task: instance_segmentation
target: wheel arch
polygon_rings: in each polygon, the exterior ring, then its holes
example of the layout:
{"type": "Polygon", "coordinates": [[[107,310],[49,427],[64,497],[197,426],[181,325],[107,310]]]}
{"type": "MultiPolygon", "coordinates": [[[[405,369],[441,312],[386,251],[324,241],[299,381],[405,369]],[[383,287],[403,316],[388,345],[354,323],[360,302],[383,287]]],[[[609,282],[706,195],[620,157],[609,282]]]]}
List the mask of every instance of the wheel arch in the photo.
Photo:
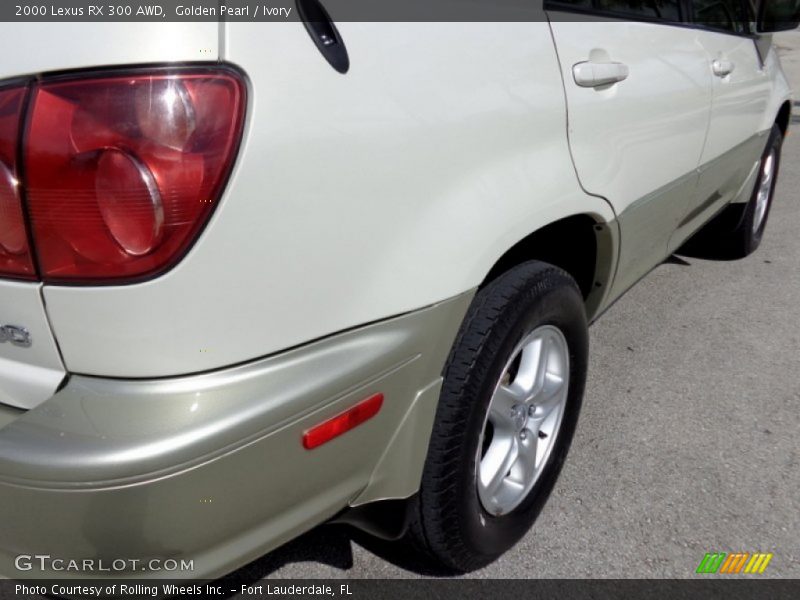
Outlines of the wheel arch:
{"type": "Polygon", "coordinates": [[[791,115],[791,102],[787,99],[781,106],[775,119],[775,123],[780,129],[783,136],[785,137],[790,123],[791,115]]]}
{"type": "Polygon", "coordinates": [[[481,288],[512,268],[526,261],[537,260],[555,265],[570,274],[575,280],[583,295],[589,320],[593,319],[598,313],[611,286],[617,257],[617,231],[615,225],[602,221],[598,216],[584,213],[568,216],[552,222],[534,231],[517,242],[497,259],[480,285],[481,288]]]}

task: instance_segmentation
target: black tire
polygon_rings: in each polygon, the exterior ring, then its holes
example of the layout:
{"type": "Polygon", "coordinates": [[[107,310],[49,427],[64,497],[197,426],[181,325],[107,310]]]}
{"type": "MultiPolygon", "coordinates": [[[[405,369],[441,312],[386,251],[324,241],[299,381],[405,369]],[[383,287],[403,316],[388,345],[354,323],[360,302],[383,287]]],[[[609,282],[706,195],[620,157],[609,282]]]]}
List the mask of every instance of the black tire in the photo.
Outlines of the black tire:
{"type": "Polygon", "coordinates": [[[774,124],[761,159],[760,170],[750,200],[744,204],[731,204],[693,236],[686,244],[680,253],[705,258],[731,260],[743,258],[753,253],[761,243],[773,201],[775,186],[778,177],[783,136],[780,128],[774,124]],[[765,211],[763,217],[756,226],[758,203],[758,193],[765,175],[764,169],[769,156],[774,153],[774,167],[765,211]]]}
{"type": "Polygon", "coordinates": [[[588,333],[583,299],[575,281],[561,269],[539,262],[528,262],[511,269],[478,292],[464,320],[444,370],[444,380],[419,493],[411,507],[410,540],[445,572],[468,572],[489,564],[514,545],[533,524],[552,490],[565,459],[577,424],[587,371],[588,333]],[[549,457],[532,489],[515,509],[500,516],[489,515],[480,502],[476,486],[476,467],[479,443],[491,397],[513,351],[525,335],[541,325],[553,325],[563,333],[569,353],[569,381],[566,402],[560,428],[549,457]]]}

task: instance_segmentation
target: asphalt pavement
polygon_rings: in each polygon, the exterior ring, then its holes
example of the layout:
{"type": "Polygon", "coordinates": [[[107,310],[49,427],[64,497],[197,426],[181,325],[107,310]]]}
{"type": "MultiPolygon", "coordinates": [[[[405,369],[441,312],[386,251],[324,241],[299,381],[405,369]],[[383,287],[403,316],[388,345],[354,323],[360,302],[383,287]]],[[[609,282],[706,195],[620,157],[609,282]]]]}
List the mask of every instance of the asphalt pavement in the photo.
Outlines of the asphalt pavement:
{"type": "MultiPolygon", "coordinates": [[[[623,297],[591,329],[591,363],[583,411],[573,447],[557,487],[533,529],[521,543],[494,564],[469,576],[483,578],[690,578],[706,552],[769,551],[775,555],[763,576],[800,578],[800,237],[800,119],[795,115],[793,131],[786,141],[776,197],[762,246],[754,255],[740,261],[718,262],[686,257],[661,265],[623,297]]],[[[322,526],[259,560],[237,573],[244,577],[321,578],[417,577],[426,572],[391,545],[377,543],[346,528],[322,526]]],[[[800,85],[800,32],[775,37],[793,82],[800,85]]]]}

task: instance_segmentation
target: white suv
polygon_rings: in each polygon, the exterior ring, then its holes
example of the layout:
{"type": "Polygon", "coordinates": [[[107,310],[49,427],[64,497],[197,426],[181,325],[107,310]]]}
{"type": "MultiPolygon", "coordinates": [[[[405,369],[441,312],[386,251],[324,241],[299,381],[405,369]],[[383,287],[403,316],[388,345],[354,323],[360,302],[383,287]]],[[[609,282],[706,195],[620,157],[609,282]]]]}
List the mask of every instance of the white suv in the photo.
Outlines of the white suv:
{"type": "Polygon", "coordinates": [[[776,0],[754,7],[745,0],[555,0],[545,6],[549,20],[457,23],[330,22],[317,0],[298,1],[303,22],[3,23],[0,74],[0,535],[0,571],[9,576],[53,576],[52,564],[33,572],[17,560],[20,554],[113,561],[121,558],[193,560],[195,578],[222,575],[329,518],[351,522],[386,537],[405,536],[450,571],[469,571],[496,559],[528,530],[554,485],[575,429],[587,370],[587,325],[656,264],[689,242],[695,250],[742,257],[756,249],[764,232],[790,113],[789,89],[767,32],[796,24],[798,0],[776,0]]]}

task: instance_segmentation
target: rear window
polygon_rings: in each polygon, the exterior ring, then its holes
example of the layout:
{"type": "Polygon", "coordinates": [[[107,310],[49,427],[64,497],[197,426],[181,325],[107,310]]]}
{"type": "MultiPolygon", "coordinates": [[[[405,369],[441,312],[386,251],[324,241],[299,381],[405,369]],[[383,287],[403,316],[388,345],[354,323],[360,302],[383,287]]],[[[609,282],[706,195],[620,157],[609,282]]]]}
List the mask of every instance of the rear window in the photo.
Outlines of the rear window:
{"type": "Polygon", "coordinates": [[[743,0],[692,0],[692,11],[693,21],[712,28],[736,34],[746,34],[750,33],[749,23],[751,19],[749,13],[743,0]]]}
{"type": "Polygon", "coordinates": [[[634,19],[659,20],[677,22],[681,21],[680,4],[679,0],[554,0],[552,4],[588,12],[620,17],[628,17],[634,19]]]}

